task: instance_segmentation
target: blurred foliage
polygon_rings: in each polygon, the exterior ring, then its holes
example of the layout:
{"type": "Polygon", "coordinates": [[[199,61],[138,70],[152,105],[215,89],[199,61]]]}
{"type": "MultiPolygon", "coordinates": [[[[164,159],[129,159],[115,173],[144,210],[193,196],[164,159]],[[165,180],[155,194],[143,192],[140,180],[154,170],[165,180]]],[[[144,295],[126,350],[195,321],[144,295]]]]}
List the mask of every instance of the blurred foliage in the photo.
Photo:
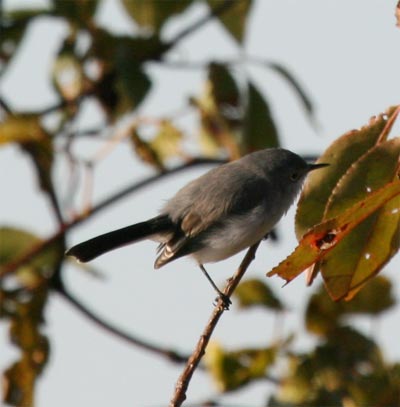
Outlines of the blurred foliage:
{"type": "MultiPolygon", "coordinates": [[[[378,277],[366,284],[363,290],[350,302],[333,302],[326,294],[322,286],[309,298],[305,313],[305,328],[311,334],[318,335],[314,345],[308,346],[308,350],[299,351],[296,342],[297,335],[293,335],[291,339],[282,343],[278,342],[254,349],[225,350],[220,344],[212,343],[206,355],[206,365],[221,392],[236,390],[257,380],[263,380],[275,385],[277,391],[270,397],[267,405],[272,407],[319,406],[399,406],[400,384],[399,368],[397,363],[388,363],[384,358],[378,344],[362,331],[348,325],[355,315],[379,317],[396,304],[390,281],[383,277],[378,277]]],[[[265,287],[264,282],[253,279],[242,282],[238,287],[239,299],[245,291],[246,302],[250,304],[261,304],[269,302],[273,292],[270,288],[261,290],[259,287],[265,287]],[[249,286],[258,287],[253,291],[249,290],[249,286]],[[263,290],[265,297],[261,299],[263,290]]],[[[280,305],[284,307],[289,310],[290,305],[280,305]]]]}
{"type": "MultiPolygon", "coordinates": [[[[124,141],[144,163],[159,173],[165,173],[176,164],[189,162],[195,158],[235,159],[247,152],[281,145],[267,86],[262,87],[236,64],[255,63],[275,72],[290,86],[309,120],[313,122],[314,107],[307,93],[291,71],[281,64],[244,56],[238,47],[238,61],[205,60],[200,67],[205,80],[200,94],[192,94],[174,113],[160,117],[143,117],[140,108],[158,84],[158,79],[148,64],[173,64],[168,55],[182,41],[214,18],[233,43],[239,46],[244,42],[253,0],[171,0],[167,1],[119,0],[132,24],[131,34],[119,35],[97,22],[102,0],[51,0],[47,8],[3,10],[0,22],[0,79],[12,66],[31,28],[44,17],[66,24],[66,35],[61,39],[48,73],[48,79],[59,99],[54,105],[29,112],[14,110],[0,94],[0,148],[14,144],[29,157],[41,193],[50,203],[49,210],[57,222],[56,239],[46,241],[35,234],[10,225],[0,227],[0,318],[9,322],[9,342],[19,350],[19,356],[3,373],[3,399],[9,405],[29,407],[34,405],[35,385],[47,362],[50,352],[50,341],[44,333],[44,312],[50,292],[60,289],[64,267],[64,240],[75,221],[91,215],[90,179],[84,180],[84,195],[89,201],[82,212],[70,203],[79,200],[75,176],[78,169],[90,172],[113,145],[124,141]],[[66,157],[71,168],[71,179],[66,200],[61,199],[60,188],[54,181],[54,164],[60,156],[66,157]],[[74,130],[88,102],[95,104],[105,121],[98,129],[74,130]],[[86,135],[101,143],[100,153],[91,160],[83,160],[79,155],[78,139],[86,135]],[[189,25],[185,24],[185,13],[200,2],[207,13],[189,25]],[[192,134],[181,128],[178,120],[190,112],[196,124],[192,134]],[[181,29],[167,38],[165,27],[172,21],[179,21],[181,29]]],[[[274,384],[276,391],[269,401],[270,406],[372,405],[389,406],[399,405],[400,365],[387,363],[374,340],[347,324],[354,315],[380,316],[395,303],[390,280],[379,277],[368,282],[350,303],[334,303],[321,288],[311,296],[305,314],[305,327],[309,333],[316,336],[316,345],[301,353],[293,347],[297,334],[282,342],[276,341],[252,348],[229,350],[214,342],[206,355],[206,366],[221,392],[235,391],[262,379],[274,384]]],[[[391,108],[361,129],[347,133],[331,145],[320,160],[333,164],[324,170],[312,173],[301,197],[297,215],[296,231],[299,239],[311,228],[333,216],[340,216],[355,203],[366,202],[369,194],[397,179],[400,145],[397,139],[388,140],[388,133],[397,113],[396,108],[391,108]]],[[[351,297],[397,253],[399,244],[398,217],[398,196],[380,205],[368,218],[361,222],[324,259],[318,258],[314,268],[314,276],[320,270],[330,293],[334,298],[351,297]],[[352,281],[336,284],[339,292],[332,293],[332,283],[339,271],[352,281]]],[[[253,279],[242,282],[235,294],[239,307],[250,313],[256,306],[260,311],[279,312],[280,318],[291,307],[277,296],[266,282],[253,279]]],[[[329,246],[326,236],[319,243],[329,246]]]]}
{"type": "Polygon", "coordinates": [[[218,344],[212,341],[207,351],[205,361],[207,368],[214,379],[216,384],[221,392],[235,390],[255,380],[264,378],[268,370],[273,364],[276,358],[277,348],[273,347],[269,348],[249,349],[242,349],[238,351],[226,351],[218,344]]]}
{"type": "Polygon", "coordinates": [[[164,2],[162,6],[157,2],[142,0],[133,1],[129,0],[122,0],[122,3],[129,14],[137,24],[145,29],[148,29],[155,32],[159,32],[165,22],[167,22],[169,18],[176,14],[182,13],[192,2],[192,0],[171,0],[167,2],[164,2]]]}
{"type": "Polygon", "coordinates": [[[276,296],[269,286],[264,282],[257,279],[249,279],[244,282],[240,284],[234,292],[234,296],[237,297],[239,307],[244,308],[259,306],[278,311],[283,310],[283,304],[276,296]]]}
{"type": "MultiPolygon", "coordinates": [[[[56,273],[62,261],[64,250],[59,244],[55,244],[47,250],[40,253],[29,262],[16,269],[13,275],[0,280],[0,318],[10,320],[10,342],[20,350],[20,357],[4,372],[3,383],[3,393],[4,401],[12,405],[23,406],[29,406],[33,404],[35,382],[46,364],[49,354],[49,341],[42,331],[43,321],[43,314],[49,291],[48,282],[52,275],[56,273]]],[[[29,249],[40,243],[41,239],[26,231],[3,226],[0,230],[0,274],[5,264],[9,264],[16,260],[29,249]]]]}

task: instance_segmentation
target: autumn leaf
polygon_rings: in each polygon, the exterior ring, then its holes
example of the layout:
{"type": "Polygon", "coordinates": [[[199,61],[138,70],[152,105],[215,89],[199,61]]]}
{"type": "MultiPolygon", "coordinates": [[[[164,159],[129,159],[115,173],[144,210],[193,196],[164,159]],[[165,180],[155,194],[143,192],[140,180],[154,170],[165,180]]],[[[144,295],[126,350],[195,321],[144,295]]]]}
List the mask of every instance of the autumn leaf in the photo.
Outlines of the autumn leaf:
{"type": "MultiPolygon", "coordinates": [[[[351,299],[366,282],[382,269],[382,268],[398,250],[400,242],[399,227],[400,214],[398,210],[400,206],[400,197],[394,197],[373,214],[352,230],[320,263],[320,270],[326,284],[326,288],[333,298],[342,298],[351,299]]],[[[324,219],[329,219],[342,213],[355,203],[364,200],[372,192],[397,179],[397,174],[399,169],[400,147],[400,138],[394,138],[380,143],[372,148],[353,165],[340,180],[330,196],[325,210],[324,219]]]]}
{"type": "Polygon", "coordinates": [[[394,123],[399,111],[397,106],[389,108],[385,113],[371,119],[367,125],[358,130],[353,130],[348,132],[336,140],[324,153],[317,162],[325,162],[331,164],[323,170],[325,171],[314,171],[309,174],[305,183],[297,208],[295,229],[298,240],[312,227],[322,221],[328,200],[333,190],[341,177],[345,174],[349,167],[363,155],[372,147],[378,143],[387,139],[388,134],[394,123]]]}
{"type": "MultiPolygon", "coordinates": [[[[336,217],[319,224],[307,232],[300,241],[294,252],[290,255],[276,267],[266,274],[269,276],[278,275],[289,282],[314,263],[320,261],[348,235],[354,228],[393,198],[400,194],[400,181],[395,181],[376,191],[370,193],[366,199],[355,204],[350,208],[336,217]]],[[[397,216],[397,211],[393,210],[388,216],[397,216]]],[[[336,297],[333,299],[337,300],[342,297],[336,297]]]]}

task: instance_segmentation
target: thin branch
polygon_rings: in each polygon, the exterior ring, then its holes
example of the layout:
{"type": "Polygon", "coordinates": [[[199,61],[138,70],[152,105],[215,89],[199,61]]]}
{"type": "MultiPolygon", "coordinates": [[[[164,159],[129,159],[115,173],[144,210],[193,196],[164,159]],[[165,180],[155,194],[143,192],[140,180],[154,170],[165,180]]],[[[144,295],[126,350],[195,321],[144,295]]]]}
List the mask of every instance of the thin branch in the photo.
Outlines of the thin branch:
{"type": "Polygon", "coordinates": [[[52,288],[65,300],[73,307],[101,329],[123,340],[132,345],[134,345],[145,350],[166,358],[173,363],[183,363],[187,361],[188,357],[177,352],[171,349],[162,348],[161,346],[156,345],[127,333],[105,321],[93,312],[70,292],[68,291],[60,278],[60,274],[58,274],[56,279],[52,283],[52,288]]]}
{"type": "Polygon", "coordinates": [[[62,99],[53,105],[47,107],[37,111],[32,112],[38,115],[44,115],[49,114],[68,107],[79,107],[83,101],[92,96],[95,95],[96,84],[92,84],[90,88],[85,90],[75,98],[70,100],[62,99]]]}
{"type": "Polygon", "coordinates": [[[216,7],[214,9],[210,9],[208,14],[207,14],[201,18],[196,22],[190,26],[184,29],[175,36],[170,42],[172,46],[177,44],[180,41],[200,28],[214,18],[219,16],[223,14],[230,8],[235,4],[235,0],[224,0],[216,7]]]}
{"type": "Polygon", "coordinates": [[[53,185],[51,185],[51,187],[49,191],[47,191],[47,194],[52,208],[55,216],[61,228],[64,222],[63,217],[61,210],[55,190],[53,185]]]}
{"type": "Polygon", "coordinates": [[[95,127],[86,129],[79,131],[61,131],[54,135],[54,137],[60,138],[62,137],[71,138],[92,137],[96,137],[96,139],[99,139],[98,135],[104,132],[105,126],[100,126],[102,127],[95,127]]]}
{"type": "MultiPolygon", "coordinates": [[[[249,64],[259,66],[264,68],[268,68],[282,77],[293,89],[298,96],[304,109],[308,116],[313,126],[316,127],[314,105],[308,93],[291,72],[285,68],[282,64],[259,57],[248,55],[241,55],[241,58],[234,58],[216,61],[217,62],[224,65],[238,65],[249,64]]],[[[163,60],[161,63],[163,67],[174,69],[197,70],[203,70],[207,68],[210,62],[196,62],[174,61],[163,60]]]]}
{"type": "MultiPolygon", "coordinates": [[[[174,394],[170,402],[169,407],[180,407],[186,398],[186,392],[193,374],[198,366],[200,361],[204,354],[212,334],[220,318],[225,310],[223,301],[220,297],[207,324],[196,346],[176,384],[174,394]]],[[[246,271],[254,257],[260,242],[259,242],[250,247],[238,269],[232,278],[230,278],[223,292],[228,297],[230,297],[236,288],[246,271]]]]}
{"type": "MultiPolygon", "coordinates": [[[[0,97],[0,106],[7,114],[12,115],[13,113],[10,107],[3,97],[0,97]]],[[[1,0],[0,1],[1,3],[1,0]]]]}
{"type": "Polygon", "coordinates": [[[55,242],[64,237],[67,231],[79,225],[87,220],[95,214],[130,194],[134,193],[151,184],[171,175],[184,171],[190,168],[202,165],[219,164],[225,163],[227,160],[217,159],[198,158],[167,171],[151,176],[133,184],[129,185],[121,190],[111,195],[93,207],[90,212],[84,212],[78,215],[72,220],[63,224],[56,233],[45,240],[35,245],[28,251],[14,261],[6,264],[0,269],[0,279],[14,271],[31,260],[45,249],[55,242]]]}

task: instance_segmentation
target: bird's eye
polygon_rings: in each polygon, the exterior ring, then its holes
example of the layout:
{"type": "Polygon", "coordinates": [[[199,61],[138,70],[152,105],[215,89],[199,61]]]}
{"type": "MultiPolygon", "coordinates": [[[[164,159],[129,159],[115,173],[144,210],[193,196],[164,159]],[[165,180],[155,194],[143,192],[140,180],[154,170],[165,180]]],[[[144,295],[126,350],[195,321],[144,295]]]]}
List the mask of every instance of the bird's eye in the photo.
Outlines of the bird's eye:
{"type": "Polygon", "coordinates": [[[300,175],[301,174],[297,172],[293,172],[292,174],[291,172],[290,179],[292,181],[297,181],[299,179],[300,175]]]}

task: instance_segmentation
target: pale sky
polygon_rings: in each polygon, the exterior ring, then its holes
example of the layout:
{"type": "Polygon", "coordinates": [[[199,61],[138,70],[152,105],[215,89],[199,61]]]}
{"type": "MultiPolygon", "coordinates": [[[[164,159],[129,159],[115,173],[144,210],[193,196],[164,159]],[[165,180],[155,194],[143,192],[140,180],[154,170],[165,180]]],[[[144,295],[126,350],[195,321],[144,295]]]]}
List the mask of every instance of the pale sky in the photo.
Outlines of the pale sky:
{"type": "MultiPolygon", "coordinates": [[[[283,146],[299,153],[321,153],[336,138],[346,131],[364,124],[374,115],[399,102],[400,30],[395,27],[394,9],[397,1],[365,0],[340,1],[334,0],[274,1],[260,0],[255,2],[248,27],[243,53],[279,62],[289,69],[309,91],[317,109],[318,131],[309,124],[291,88],[273,72],[254,66],[238,67],[239,76],[249,75],[266,94],[277,121],[283,146]]],[[[108,254],[92,264],[104,273],[105,281],[97,280],[71,264],[64,275],[67,285],[84,303],[108,320],[129,332],[183,352],[191,352],[211,313],[214,294],[196,266],[188,259],[179,260],[157,272],[152,269],[155,245],[149,241],[108,254]]],[[[99,330],[57,296],[52,296],[47,307],[45,329],[51,341],[51,357],[37,388],[37,407],[97,406],[166,406],[182,368],[127,344],[99,330]]],[[[47,79],[50,60],[66,30],[60,22],[42,19],[30,28],[29,36],[10,70],[0,81],[0,91],[16,110],[50,105],[56,101],[56,96],[47,79]]],[[[227,348],[266,345],[279,336],[302,332],[302,310],[313,288],[306,288],[301,276],[283,289],[281,280],[275,278],[268,280],[290,308],[283,320],[259,310],[241,311],[234,305],[223,315],[213,338],[227,348]]],[[[48,215],[48,208],[32,177],[30,164],[17,148],[11,146],[0,149],[0,189],[8,191],[1,198],[0,223],[26,228],[44,237],[51,235],[57,225],[48,215]]],[[[67,241],[70,245],[103,232],[151,217],[180,186],[206,169],[198,169],[148,188],[99,214],[73,232],[67,241]]],[[[140,114],[155,117],[180,109],[188,96],[201,93],[205,73],[168,69],[152,63],[147,70],[154,79],[153,91],[140,110],[140,114]]],[[[127,146],[120,146],[96,168],[94,202],[141,177],[151,174],[151,169],[140,164],[127,146]]],[[[183,42],[173,56],[192,62],[237,57],[239,51],[231,39],[215,21],[183,42]]],[[[262,243],[247,276],[264,278],[266,272],[288,255],[295,245],[292,208],[280,224],[279,230],[282,241],[278,244],[262,243]]],[[[396,307],[377,323],[369,319],[358,319],[355,323],[381,344],[387,357],[400,360],[398,320],[400,313],[396,307]]],[[[222,398],[228,403],[256,406],[263,405],[269,393],[265,384],[259,383],[222,398]]],[[[131,31],[130,23],[123,17],[116,1],[107,0],[98,16],[101,22],[119,32],[131,31]]],[[[197,370],[188,391],[188,404],[205,400],[218,392],[207,376],[197,370]]],[[[208,268],[210,273],[221,287],[244,256],[240,255],[208,268]]],[[[0,322],[0,370],[14,361],[16,351],[8,344],[6,323],[0,322]]],[[[196,5],[166,28],[169,35],[204,13],[205,7],[196,5]]],[[[399,298],[399,259],[395,258],[383,274],[392,277],[399,298]]],[[[98,142],[82,141],[77,152],[82,157],[89,157],[98,149],[98,142]]],[[[99,120],[94,106],[88,106],[81,120],[82,125],[95,124],[99,120]]],[[[57,162],[54,180],[62,187],[67,171],[65,163],[57,162]]],[[[4,2],[6,7],[34,2],[10,0],[4,2]]],[[[295,345],[301,350],[309,343],[299,338],[295,345]]],[[[179,125],[189,129],[193,122],[185,118],[179,125]]]]}

